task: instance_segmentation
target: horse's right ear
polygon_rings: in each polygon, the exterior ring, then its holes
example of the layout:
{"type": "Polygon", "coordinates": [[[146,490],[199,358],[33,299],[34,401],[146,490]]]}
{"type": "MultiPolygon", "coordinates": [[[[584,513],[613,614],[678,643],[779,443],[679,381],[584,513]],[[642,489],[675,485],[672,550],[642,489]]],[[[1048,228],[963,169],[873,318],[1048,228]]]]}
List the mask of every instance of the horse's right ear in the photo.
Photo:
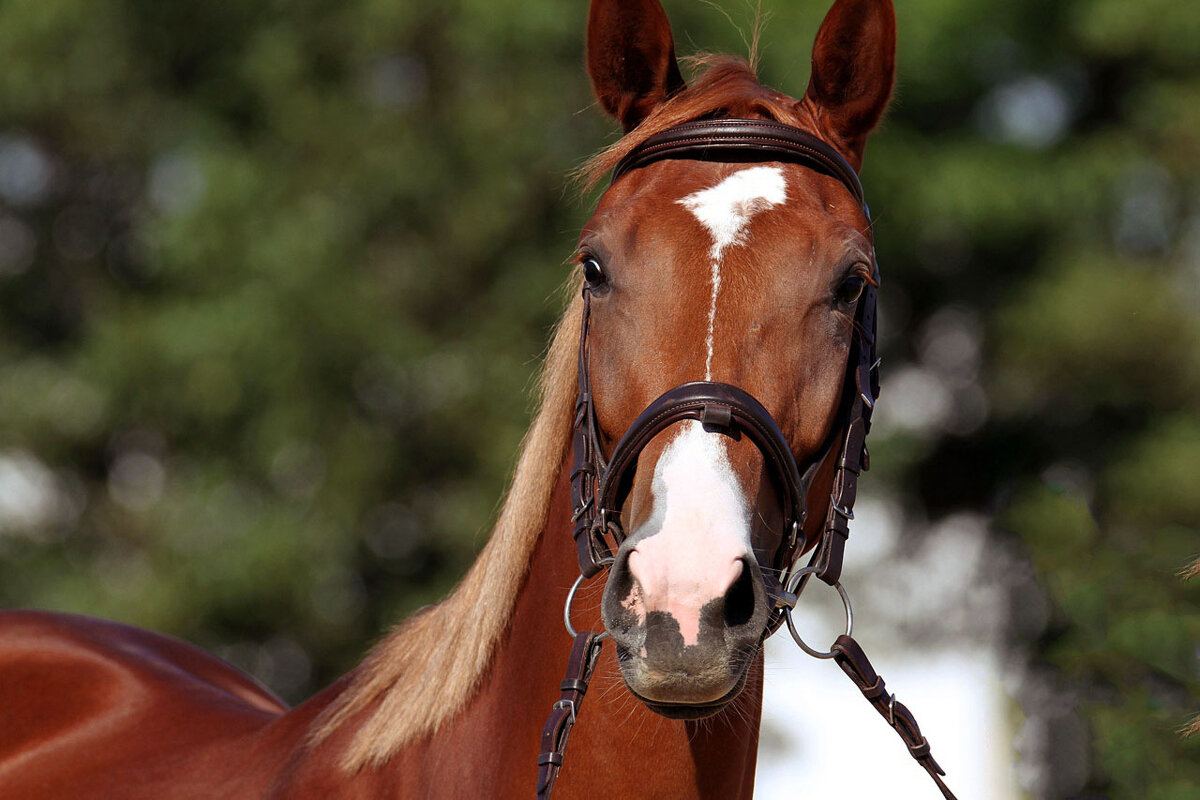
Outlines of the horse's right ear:
{"type": "Polygon", "coordinates": [[[587,67],[595,95],[605,110],[619,121],[626,132],[632,130],[659,105],[685,87],[675,56],[673,38],[667,16],[658,0],[592,0],[587,29],[587,67]]]}

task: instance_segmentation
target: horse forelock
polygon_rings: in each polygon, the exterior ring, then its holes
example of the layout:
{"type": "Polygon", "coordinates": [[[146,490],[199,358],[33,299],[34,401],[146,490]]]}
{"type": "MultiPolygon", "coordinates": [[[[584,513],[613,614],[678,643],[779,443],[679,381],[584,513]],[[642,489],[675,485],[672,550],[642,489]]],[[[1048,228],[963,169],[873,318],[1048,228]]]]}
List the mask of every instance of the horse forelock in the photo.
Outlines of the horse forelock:
{"type": "Polygon", "coordinates": [[[446,600],[408,619],[383,639],[353,674],[347,688],[315,721],[309,741],[315,747],[349,722],[356,726],[339,761],[348,773],[382,764],[408,743],[435,732],[460,711],[478,688],[508,624],[531,562],[533,550],[546,523],[553,488],[569,447],[577,385],[576,358],[582,303],[576,298],[557,327],[540,378],[539,409],[525,439],[512,483],[490,539],[462,582],[446,600]]]}
{"type": "Polygon", "coordinates": [[[626,155],[652,137],[680,124],[704,118],[734,118],[770,120],[808,129],[805,112],[797,100],[760,84],[752,66],[741,58],[725,55],[698,55],[684,59],[685,64],[700,71],[685,90],[670,98],[625,136],[587,161],[576,171],[575,176],[585,190],[594,187],[626,155]]]}

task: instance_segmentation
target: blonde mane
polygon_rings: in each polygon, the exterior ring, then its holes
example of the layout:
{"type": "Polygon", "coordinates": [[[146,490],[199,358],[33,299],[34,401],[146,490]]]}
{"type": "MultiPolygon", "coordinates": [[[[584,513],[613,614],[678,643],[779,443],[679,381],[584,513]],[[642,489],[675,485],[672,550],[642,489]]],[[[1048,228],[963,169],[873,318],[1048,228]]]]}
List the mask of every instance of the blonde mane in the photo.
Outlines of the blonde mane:
{"type": "Polygon", "coordinates": [[[477,690],[493,658],[498,643],[507,628],[549,508],[552,491],[570,440],[577,383],[576,360],[582,302],[576,297],[557,328],[540,378],[539,409],[526,437],[510,489],[489,541],[464,579],[445,601],[407,620],[374,647],[352,677],[349,685],[315,722],[309,742],[318,744],[359,712],[370,711],[339,760],[347,772],[381,764],[409,742],[436,731],[459,712],[477,690]]]}

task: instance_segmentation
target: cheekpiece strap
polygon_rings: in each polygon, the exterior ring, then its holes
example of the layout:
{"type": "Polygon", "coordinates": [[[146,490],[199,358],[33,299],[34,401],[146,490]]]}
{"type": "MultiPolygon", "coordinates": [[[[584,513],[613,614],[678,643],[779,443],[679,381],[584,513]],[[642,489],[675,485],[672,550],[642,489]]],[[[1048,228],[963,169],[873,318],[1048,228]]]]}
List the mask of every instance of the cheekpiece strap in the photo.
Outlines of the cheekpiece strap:
{"type": "Polygon", "coordinates": [[[598,482],[607,465],[603,456],[590,385],[588,338],[590,323],[590,289],[583,289],[583,309],[578,356],[578,394],[573,425],[573,467],[571,477],[573,537],[575,541],[580,569],[585,578],[593,577],[612,556],[619,542],[602,516],[598,504],[598,482]]]}
{"type": "Polygon", "coordinates": [[[821,579],[832,586],[839,581],[857,493],[858,480],[862,472],[869,469],[869,455],[866,445],[874,405],[879,396],[878,363],[876,352],[876,285],[867,285],[861,298],[856,321],[857,334],[843,393],[848,399],[829,505],[820,539],[820,545],[814,561],[821,579]]]}

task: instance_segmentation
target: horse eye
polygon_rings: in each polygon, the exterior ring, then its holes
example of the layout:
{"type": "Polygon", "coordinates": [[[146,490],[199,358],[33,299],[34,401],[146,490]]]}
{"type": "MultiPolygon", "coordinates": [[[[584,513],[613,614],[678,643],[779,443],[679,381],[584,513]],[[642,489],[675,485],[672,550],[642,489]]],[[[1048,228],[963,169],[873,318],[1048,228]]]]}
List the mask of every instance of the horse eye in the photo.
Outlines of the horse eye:
{"type": "Polygon", "coordinates": [[[865,289],[867,282],[865,276],[860,273],[856,273],[844,279],[837,290],[837,298],[839,302],[845,305],[853,305],[861,296],[865,289]]]}
{"type": "Polygon", "coordinates": [[[583,258],[580,263],[585,280],[590,286],[595,287],[607,282],[607,277],[600,263],[593,257],[588,256],[583,258]]]}

